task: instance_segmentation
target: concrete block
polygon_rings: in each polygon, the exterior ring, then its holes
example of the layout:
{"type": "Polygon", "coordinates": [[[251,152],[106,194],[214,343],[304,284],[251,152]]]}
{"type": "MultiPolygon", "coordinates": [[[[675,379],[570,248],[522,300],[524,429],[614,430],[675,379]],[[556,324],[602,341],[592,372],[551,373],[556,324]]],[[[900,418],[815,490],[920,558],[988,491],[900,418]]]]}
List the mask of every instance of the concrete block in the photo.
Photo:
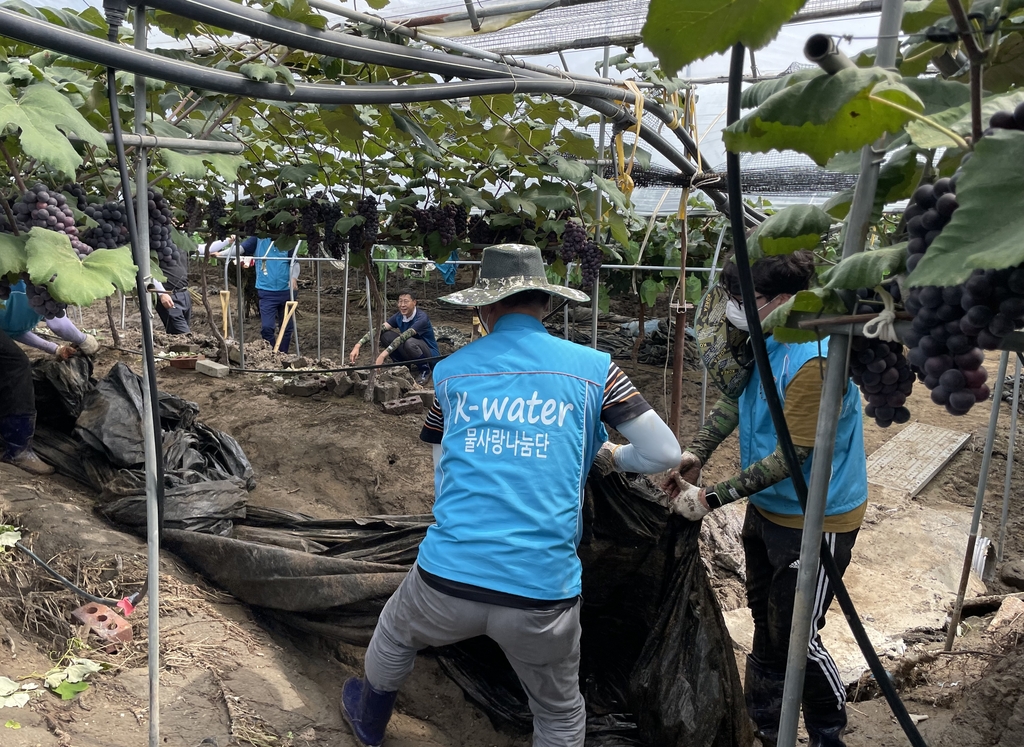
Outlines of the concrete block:
{"type": "Polygon", "coordinates": [[[365,370],[358,369],[348,372],[354,381],[366,381],[369,377],[369,371],[365,370]]]}
{"type": "Polygon", "coordinates": [[[433,403],[435,395],[433,389],[413,389],[408,392],[408,397],[418,397],[422,402],[424,407],[430,407],[433,403]]]}
{"type": "Polygon", "coordinates": [[[373,401],[378,404],[382,404],[388,401],[396,400],[401,398],[401,389],[397,383],[389,382],[377,383],[374,388],[373,401]]]}
{"type": "Polygon", "coordinates": [[[237,346],[232,345],[228,347],[228,354],[229,362],[235,365],[241,365],[242,361],[242,357],[241,352],[237,346]]]}
{"type": "MultiPolygon", "coordinates": [[[[332,391],[335,397],[343,397],[353,393],[356,382],[348,375],[344,373],[339,373],[330,378],[335,382],[332,391]]],[[[365,392],[365,384],[364,389],[365,392]]]]}
{"type": "Polygon", "coordinates": [[[303,369],[309,367],[309,362],[305,357],[297,356],[284,362],[284,368],[303,369]]]}
{"type": "Polygon", "coordinates": [[[364,397],[367,387],[367,382],[362,380],[354,382],[353,393],[358,397],[364,397]]]}
{"type": "Polygon", "coordinates": [[[173,344],[168,348],[168,352],[180,354],[188,354],[190,355],[199,353],[200,347],[195,344],[173,344]]]}
{"type": "Polygon", "coordinates": [[[201,360],[196,363],[196,371],[212,377],[219,378],[227,377],[230,373],[229,367],[211,360],[201,360]]]}
{"type": "Polygon", "coordinates": [[[384,402],[383,405],[384,412],[389,414],[398,415],[413,413],[421,413],[424,406],[422,400],[418,397],[406,397],[400,399],[384,402]]]}
{"type": "Polygon", "coordinates": [[[299,397],[310,397],[321,391],[321,384],[317,381],[305,379],[299,379],[285,384],[282,388],[281,392],[285,395],[299,397]]]}

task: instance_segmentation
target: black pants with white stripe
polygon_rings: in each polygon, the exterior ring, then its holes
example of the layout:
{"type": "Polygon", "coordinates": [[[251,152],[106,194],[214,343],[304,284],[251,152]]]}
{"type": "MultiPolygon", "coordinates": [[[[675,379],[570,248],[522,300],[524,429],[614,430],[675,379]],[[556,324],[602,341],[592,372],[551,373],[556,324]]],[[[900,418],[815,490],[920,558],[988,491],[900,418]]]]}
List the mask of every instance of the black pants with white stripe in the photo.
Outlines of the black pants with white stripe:
{"type": "MultiPolygon", "coordinates": [[[[784,673],[786,666],[800,554],[801,530],[782,527],[768,520],[752,505],[748,504],[742,535],[746,565],[746,593],[754,624],[752,655],[766,671],[784,673]]],[[[819,568],[812,629],[803,694],[804,718],[809,730],[815,722],[827,725],[840,716],[845,724],[846,691],[836,664],[822,643],[819,632],[825,624],[825,616],[834,596],[834,591],[823,570],[819,568]]],[[[848,567],[858,530],[842,533],[825,533],[825,537],[842,574],[848,567]]]]}

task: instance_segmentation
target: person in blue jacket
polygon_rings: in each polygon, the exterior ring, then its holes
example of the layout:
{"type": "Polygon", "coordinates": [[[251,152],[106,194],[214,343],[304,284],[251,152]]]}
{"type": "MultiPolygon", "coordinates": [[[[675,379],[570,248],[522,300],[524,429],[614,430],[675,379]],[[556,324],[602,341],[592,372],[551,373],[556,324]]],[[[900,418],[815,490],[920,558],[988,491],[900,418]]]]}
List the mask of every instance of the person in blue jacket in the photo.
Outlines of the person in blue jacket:
{"type": "Polygon", "coordinates": [[[98,353],[99,346],[94,336],[79,331],[66,315],[45,321],[50,330],[71,345],[61,345],[39,337],[33,331],[44,318],[33,309],[28,300],[25,280],[12,285],[9,299],[0,303],[0,437],[4,442],[2,461],[13,464],[30,473],[38,475],[51,474],[55,469],[40,459],[30,445],[35,432],[36,412],[31,370],[29,359],[16,343],[22,343],[64,360],[68,359],[78,350],[88,355],[98,353]]]}
{"type": "MultiPolygon", "coordinates": [[[[781,451],[758,373],[754,371],[738,399],[724,397],[717,403],[665,487],[677,512],[694,521],[726,503],[748,497],[742,540],[745,553],[747,601],[754,621],[753,646],[746,663],[745,692],[748,710],[764,745],[774,745],[777,739],[803,528],[803,512],[781,451]],[[738,426],[742,472],[707,489],[692,486],[711,453],[738,426]]],[[[841,406],[825,513],[824,536],[842,573],[847,569],[867,504],[868,490],[860,394],[858,388],[849,381],[841,406]]],[[[828,341],[784,344],[769,336],[766,342],[770,365],[805,479],[810,480],[828,341]]],[[[847,718],[844,680],[819,635],[834,594],[833,588],[820,566],[802,702],[804,720],[811,747],[842,747],[847,718]]],[[[807,289],[814,274],[814,255],[806,250],[789,255],[764,257],[752,266],[758,313],[761,321],[798,291],[807,289]]],[[[724,316],[737,328],[747,330],[736,265],[730,262],[723,270],[723,280],[730,297],[724,316]]]]}
{"type": "Polygon", "coordinates": [[[439,362],[434,371],[435,399],[420,436],[432,445],[435,467],[434,521],[420,546],[416,563],[383,609],[366,654],[364,677],[353,677],[343,685],[342,710],[360,745],[381,745],[400,685],[411,672],[418,651],[486,634],[502,648],[528,696],[534,720],[534,747],[582,747],[587,718],[579,685],[581,564],[576,550],[582,536],[583,490],[592,465],[605,475],[613,470],[653,474],[677,465],[680,455],[678,440],[607,354],[548,334],[542,322],[552,295],[576,301],[589,300],[584,292],[548,283],[539,248],[512,244],[485,248],[477,285],[440,299],[459,306],[474,308],[489,333],[439,362]],[[607,442],[605,422],[631,442],[622,446],[607,442]]]}
{"type": "MultiPolygon", "coordinates": [[[[285,304],[297,297],[297,281],[300,271],[299,263],[295,261],[297,249],[290,253],[277,248],[273,239],[253,237],[246,238],[241,244],[242,255],[255,257],[256,283],[261,319],[261,336],[272,348],[276,341],[278,327],[283,323],[285,304]]],[[[294,315],[281,338],[280,351],[286,353],[289,349],[293,331],[297,333],[294,315]]],[[[231,252],[221,252],[219,256],[229,256],[231,252]]]]}
{"type": "MultiPolygon", "coordinates": [[[[426,359],[440,356],[433,328],[427,313],[417,307],[416,293],[411,289],[402,291],[397,299],[398,311],[382,325],[380,336],[380,353],[375,361],[376,365],[382,365],[389,356],[396,362],[418,362],[419,374],[417,384],[424,385],[430,377],[431,365],[426,359]]],[[[355,363],[359,356],[362,345],[370,341],[369,331],[355,345],[350,354],[350,362],[355,363]]]]}

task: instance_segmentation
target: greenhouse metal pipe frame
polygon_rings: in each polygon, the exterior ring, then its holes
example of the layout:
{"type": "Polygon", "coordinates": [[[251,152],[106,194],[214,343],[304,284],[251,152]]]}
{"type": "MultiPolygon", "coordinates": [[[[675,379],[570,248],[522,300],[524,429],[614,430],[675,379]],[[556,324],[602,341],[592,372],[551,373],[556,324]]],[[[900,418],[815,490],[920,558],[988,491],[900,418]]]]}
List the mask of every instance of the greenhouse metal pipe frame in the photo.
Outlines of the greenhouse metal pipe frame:
{"type": "MultiPolygon", "coordinates": [[[[237,73],[210,68],[124,47],[1,7],[0,16],[7,37],[104,65],[113,65],[125,71],[221,93],[270,100],[334,105],[343,104],[391,104],[512,93],[560,95],[579,101],[623,125],[635,126],[635,117],[613,101],[632,101],[633,94],[620,88],[559,76],[544,77],[538,72],[517,76],[510,67],[483,62],[468,63],[454,56],[322,31],[229,2],[215,0],[218,12],[190,0],[158,0],[150,5],[223,27],[282,44],[338,57],[446,75],[472,77],[470,81],[404,86],[373,84],[354,86],[298,84],[291,88],[285,85],[253,81],[237,73]],[[206,10],[198,19],[190,14],[194,9],[206,10]]],[[[661,136],[642,124],[640,136],[685,174],[692,175],[698,170],[661,136]]],[[[708,189],[706,193],[721,211],[727,210],[727,198],[722,192],[708,189]]],[[[761,221],[764,217],[745,207],[749,225],[761,221]]],[[[647,105],[647,110],[666,119],[671,118],[660,106],[647,105]]],[[[676,128],[685,146],[689,137],[676,128]]]]}

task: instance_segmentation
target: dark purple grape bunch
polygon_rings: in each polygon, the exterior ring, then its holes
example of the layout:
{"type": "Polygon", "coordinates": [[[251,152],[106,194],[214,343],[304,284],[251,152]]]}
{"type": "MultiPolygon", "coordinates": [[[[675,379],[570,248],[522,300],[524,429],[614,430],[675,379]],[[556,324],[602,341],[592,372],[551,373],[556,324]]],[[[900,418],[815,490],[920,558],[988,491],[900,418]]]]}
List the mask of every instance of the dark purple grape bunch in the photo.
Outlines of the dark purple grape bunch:
{"type": "Polygon", "coordinates": [[[202,224],[203,218],[203,207],[198,199],[195,195],[189,195],[186,199],[183,205],[183,209],[185,216],[184,229],[187,233],[191,234],[199,230],[202,224]]]}
{"type": "Polygon", "coordinates": [[[73,248],[80,259],[84,259],[93,249],[81,240],[72,209],[67,203],[66,197],[59,191],[50,189],[42,183],[36,183],[21,196],[11,207],[19,230],[27,232],[32,228],[37,227],[67,235],[73,248]]]}
{"type": "MultiPolygon", "coordinates": [[[[858,297],[855,314],[868,314],[881,312],[885,307],[885,300],[873,289],[860,289],[856,292],[858,297]]],[[[898,283],[894,279],[888,283],[882,285],[882,289],[887,292],[895,303],[902,303],[902,291],[898,283]]]]}
{"type": "MultiPolygon", "coordinates": [[[[181,259],[179,249],[173,241],[171,233],[173,226],[173,213],[170,205],[159,190],[152,189],[147,192],[148,224],[150,249],[155,252],[160,266],[164,270],[173,269],[180,265],[181,259]]],[[[216,238],[226,238],[226,230],[223,235],[216,238]]],[[[223,209],[223,200],[220,205],[223,209]]]]}
{"type": "Polygon", "coordinates": [[[908,422],[911,413],[905,404],[913,388],[915,376],[906,357],[903,344],[899,342],[887,342],[876,338],[854,337],[851,344],[850,370],[853,381],[861,390],[867,401],[864,414],[874,419],[877,425],[886,428],[895,423],[900,424],[908,422]]]}
{"type": "Polygon", "coordinates": [[[300,208],[300,229],[307,243],[307,249],[311,256],[318,256],[322,240],[320,225],[322,214],[321,203],[313,198],[300,208]]]}
{"type": "Polygon", "coordinates": [[[129,233],[123,204],[113,201],[102,204],[88,204],[84,209],[84,213],[98,225],[87,229],[82,234],[82,240],[93,249],[111,249],[125,245],[129,242],[129,233]]]}
{"type": "Polygon", "coordinates": [[[438,216],[436,220],[437,229],[440,237],[441,245],[447,247],[455,242],[458,231],[458,227],[456,223],[456,206],[452,203],[446,203],[438,208],[438,216]]]}
{"type": "Polygon", "coordinates": [[[75,205],[79,211],[84,211],[86,207],[89,203],[87,197],[86,191],[82,185],[75,183],[66,183],[61,190],[75,200],[75,205]]]}
{"type": "Polygon", "coordinates": [[[958,205],[955,190],[956,186],[953,178],[941,178],[932,185],[923,185],[916,190],[904,215],[904,219],[909,237],[907,267],[908,274],[914,270],[928,248],[940,234],[942,230],[949,222],[958,205]]]}
{"type": "Polygon", "coordinates": [[[371,245],[376,242],[379,229],[379,215],[377,199],[370,195],[359,200],[356,206],[355,215],[364,217],[363,223],[352,227],[349,232],[348,239],[350,247],[356,249],[361,249],[366,245],[371,245]]]}
{"type": "Polygon", "coordinates": [[[581,269],[583,287],[588,289],[592,287],[599,277],[600,271],[602,264],[603,254],[599,246],[594,241],[588,241],[580,253],[579,258],[581,269]]]}
{"type": "Polygon", "coordinates": [[[30,307],[36,313],[48,320],[64,317],[66,313],[66,304],[54,299],[46,285],[37,285],[30,282],[26,273],[22,273],[22,278],[25,282],[27,299],[30,307]]]}
{"type": "Polygon", "coordinates": [[[226,239],[230,233],[230,229],[225,219],[227,216],[226,203],[220,195],[216,195],[210,199],[207,206],[206,215],[206,230],[208,239],[219,240],[226,239]]]}
{"type": "Polygon", "coordinates": [[[571,219],[566,221],[562,236],[560,255],[566,266],[580,257],[585,248],[588,241],[588,236],[586,228],[580,221],[571,219]]]}
{"type": "Polygon", "coordinates": [[[496,243],[496,236],[489,223],[488,214],[474,215],[469,219],[468,234],[468,238],[471,243],[481,245],[491,245],[496,243]]]}
{"type": "Polygon", "coordinates": [[[344,258],[346,251],[345,236],[336,230],[337,223],[343,217],[340,206],[335,202],[325,202],[320,205],[320,212],[324,227],[324,244],[331,257],[340,260],[344,258]]]}

